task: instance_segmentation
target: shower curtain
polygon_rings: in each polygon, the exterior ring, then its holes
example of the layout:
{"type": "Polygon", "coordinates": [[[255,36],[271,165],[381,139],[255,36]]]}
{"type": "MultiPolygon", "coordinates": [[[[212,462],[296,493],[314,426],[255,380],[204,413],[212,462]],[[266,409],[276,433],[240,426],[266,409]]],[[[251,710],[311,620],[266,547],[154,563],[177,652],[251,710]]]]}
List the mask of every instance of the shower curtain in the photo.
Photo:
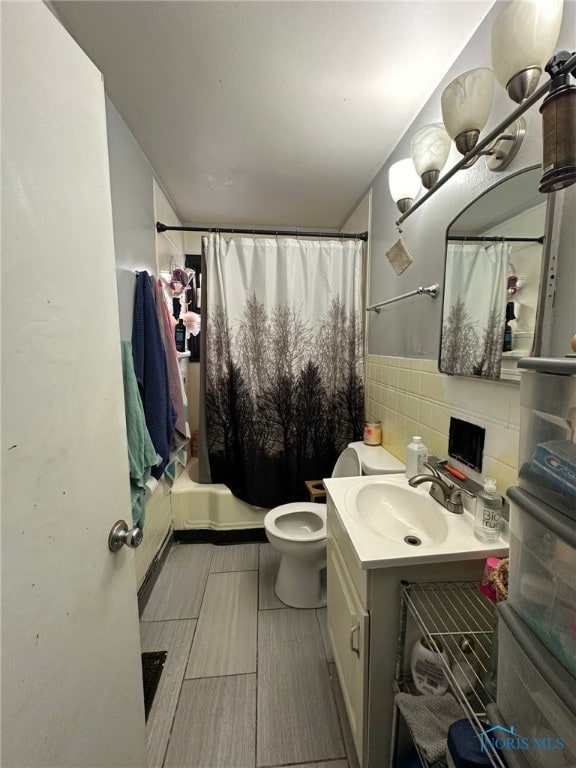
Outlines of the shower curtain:
{"type": "Polygon", "coordinates": [[[216,233],[203,240],[206,271],[205,422],[211,481],[225,483],[237,497],[251,504],[267,508],[307,498],[304,482],[330,476],[338,455],[349,442],[362,436],[364,387],[363,382],[362,249],[361,241],[305,240],[290,238],[267,238],[233,237],[228,241],[216,233]]]}
{"type": "Polygon", "coordinates": [[[500,242],[493,243],[457,242],[448,244],[440,363],[440,368],[444,373],[494,378],[498,378],[500,373],[505,317],[508,266],[511,247],[508,243],[500,242]]]}

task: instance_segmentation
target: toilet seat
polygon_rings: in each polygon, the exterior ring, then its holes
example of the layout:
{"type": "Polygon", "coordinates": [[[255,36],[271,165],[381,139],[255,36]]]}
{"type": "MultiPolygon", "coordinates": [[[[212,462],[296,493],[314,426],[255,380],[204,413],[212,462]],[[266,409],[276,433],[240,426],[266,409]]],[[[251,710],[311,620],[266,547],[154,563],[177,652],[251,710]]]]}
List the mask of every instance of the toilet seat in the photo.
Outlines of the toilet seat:
{"type": "Polygon", "coordinates": [[[264,522],[265,527],[276,537],[289,541],[313,542],[321,540],[326,538],[326,504],[303,502],[296,502],[278,506],[271,510],[265,515],[264,522]]]}

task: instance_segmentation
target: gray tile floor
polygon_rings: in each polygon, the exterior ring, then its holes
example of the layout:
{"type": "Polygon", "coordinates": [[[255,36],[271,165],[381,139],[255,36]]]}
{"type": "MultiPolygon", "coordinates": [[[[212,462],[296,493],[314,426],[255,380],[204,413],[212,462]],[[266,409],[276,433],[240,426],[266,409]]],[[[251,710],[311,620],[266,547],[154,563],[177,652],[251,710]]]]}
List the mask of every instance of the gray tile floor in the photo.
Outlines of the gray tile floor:
{"type": "Polygon", "coordinates": [[[326,631],[326,609],[296,610],[283,605],[274,594],[274,584],[279,556],[269,544],[248,544],[221,546],[206,544],[177,544],[171,549],[141,616],[142,651],[167,650],[168,656],[147,724],[148,768],[274,768],[281,765],[302,768],[354,768],[358,766],[326,631]]]}

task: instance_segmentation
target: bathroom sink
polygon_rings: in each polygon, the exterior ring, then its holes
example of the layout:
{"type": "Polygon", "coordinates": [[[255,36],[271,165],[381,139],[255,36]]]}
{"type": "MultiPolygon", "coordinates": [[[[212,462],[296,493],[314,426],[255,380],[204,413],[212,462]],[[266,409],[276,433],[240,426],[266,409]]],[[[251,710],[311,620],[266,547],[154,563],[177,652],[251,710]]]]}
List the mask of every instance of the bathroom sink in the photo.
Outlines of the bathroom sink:
{"type": "Polygon", "coordinates": [[[440,544],[446,540],[448,533],[448,524],[441,506],[427,494],[410,487],[406,487],[388,482],[381,482],[362,487],[357,493],[352,514],[354,514],[375,533],[398,542],[404,542],[412,546],[425,546],[433,544],[440,544]]]}
{"type": "Polygon", "coordinates": [[[415,487],[410,486],[404,474],[392,474],[345,478],[329,478],[324,481],[328,494],[328,522],[332,513],[337,515],[352,544],[361,567],[366,569],[391,567],[402,565],[477,559],[489,556],[506,556],[508,552],[508,528],[504,525],[501,537],[498,542],[487,544],[478,540],[473,533],[473,502],[466,498],[464,511],[461,515],[450,512],[429,495],[429,484],[425,483],[415,487]]]}

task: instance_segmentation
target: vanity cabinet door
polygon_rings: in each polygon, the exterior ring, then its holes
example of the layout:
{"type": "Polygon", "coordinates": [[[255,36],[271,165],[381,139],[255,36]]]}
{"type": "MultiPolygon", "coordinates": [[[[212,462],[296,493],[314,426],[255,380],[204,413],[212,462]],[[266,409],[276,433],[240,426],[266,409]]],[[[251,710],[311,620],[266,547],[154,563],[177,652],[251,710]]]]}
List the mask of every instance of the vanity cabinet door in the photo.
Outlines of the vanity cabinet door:
{"type": "Polygon", "coordinates": [[[366,705],[368,658],[369,616],[352,583],[337,546],[331,541],[328,548],[327,578],[328,590],[328,631],[350,724],[360,764],[364,764],[362,759],[366,716],[366,705]]]}

